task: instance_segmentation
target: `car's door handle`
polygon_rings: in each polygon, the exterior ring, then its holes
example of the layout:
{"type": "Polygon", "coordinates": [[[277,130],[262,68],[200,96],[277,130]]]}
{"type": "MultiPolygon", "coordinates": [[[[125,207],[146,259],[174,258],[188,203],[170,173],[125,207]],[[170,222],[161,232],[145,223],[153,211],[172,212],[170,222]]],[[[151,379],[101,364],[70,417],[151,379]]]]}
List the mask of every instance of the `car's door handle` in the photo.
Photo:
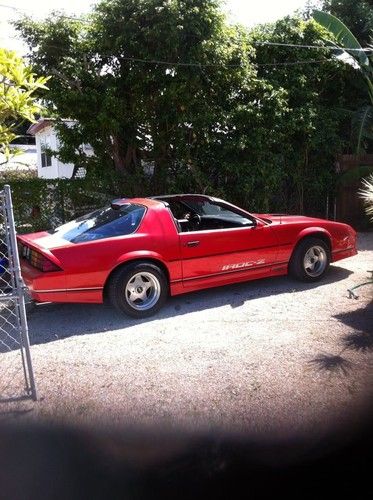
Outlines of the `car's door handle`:
{"type": "Polygon", "coordinates": [[[194,241],[188,241],[185,246],[191,247],[195,247],[199,245],[200,241],[196,240],[192,240],[194,241]]]}

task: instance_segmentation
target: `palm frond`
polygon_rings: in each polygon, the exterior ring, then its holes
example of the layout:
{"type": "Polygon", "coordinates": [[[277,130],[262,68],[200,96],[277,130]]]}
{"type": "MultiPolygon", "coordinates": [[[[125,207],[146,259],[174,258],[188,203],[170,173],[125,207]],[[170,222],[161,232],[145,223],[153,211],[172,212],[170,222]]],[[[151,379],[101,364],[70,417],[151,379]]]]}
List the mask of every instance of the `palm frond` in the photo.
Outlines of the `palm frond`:
{"type": "Polygon", "coordinates": [[[359,191],[360,196],[363,200],[365,205],[366,205],[366,211],[369,216],[370,214],[372,221],[373,219],[373,175],[371,175],[368,179],[364,179],[363,182],[364,187],[359,191]]]}

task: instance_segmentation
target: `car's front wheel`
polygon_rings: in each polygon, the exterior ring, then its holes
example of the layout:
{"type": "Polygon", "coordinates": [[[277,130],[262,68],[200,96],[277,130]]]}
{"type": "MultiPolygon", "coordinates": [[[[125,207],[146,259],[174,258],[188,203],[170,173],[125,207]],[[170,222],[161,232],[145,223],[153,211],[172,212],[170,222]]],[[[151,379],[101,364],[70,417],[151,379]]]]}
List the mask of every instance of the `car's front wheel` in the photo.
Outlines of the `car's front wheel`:
{"type": "Polygon", "coordinates": [[[108,291],[110,301],[118,310],[126,314],[135,318],[143,318],[151,316],[159,310],[167,299],[168,291],[168,283],[165,274],[159,267],[154,264],[146,262],[137,262],[123,266],[115,271],[110,281],[108,291]]]}
{"type": "Polygon", "coordinates": [[[301,241],[294,251],[289,264],[289,273],[298,280],[312,282],[318,281],[325,275],[330,263],[330,251],[328,245],[321,239],[313,237],[309,237],[301,241]]]}

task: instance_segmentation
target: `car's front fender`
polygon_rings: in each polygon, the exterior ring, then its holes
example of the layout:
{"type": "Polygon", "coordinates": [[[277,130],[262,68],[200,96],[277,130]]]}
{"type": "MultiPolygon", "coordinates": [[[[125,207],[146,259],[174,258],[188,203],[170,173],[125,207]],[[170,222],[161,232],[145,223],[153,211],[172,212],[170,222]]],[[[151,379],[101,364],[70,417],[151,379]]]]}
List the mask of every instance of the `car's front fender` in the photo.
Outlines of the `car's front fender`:
{"type": "Polygon", "coordinates": [[[295,246],[302,240],[306,237],[317,237],[318,235],[322,235],[324,239],[328,241],[330,246],[330,250],[332,250],[332,236],[328,230],[322,227],[316,226],[313,226],[302,229],[297,236],[295,244],[295,246]]]}

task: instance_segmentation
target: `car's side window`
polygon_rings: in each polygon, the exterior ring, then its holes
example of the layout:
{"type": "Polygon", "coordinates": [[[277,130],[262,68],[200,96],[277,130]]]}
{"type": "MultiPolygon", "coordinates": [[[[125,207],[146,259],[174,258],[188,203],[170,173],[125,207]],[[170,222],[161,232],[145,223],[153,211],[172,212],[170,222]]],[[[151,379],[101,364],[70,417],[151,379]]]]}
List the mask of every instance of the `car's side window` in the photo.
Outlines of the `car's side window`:
{"type": "Polygon", "coordinates": [[[186,214],[190,211],[186,205],[176,200],[168,200],[168,203],[171,211],[174,217],[179,220],[184,219],[186,214]]]}
{"type": "Polygon", "coordinates": [[[233,228],[240,227],[249,227],[253,225],[253,220],[238,211],[234,210],[222,203],[211,201],[205,198],[193,197],[190,197],[180,200],[171,199],[167,200],[171,211],[176,221],[180,232],[204,230],[212,230],[233,228]]]}

